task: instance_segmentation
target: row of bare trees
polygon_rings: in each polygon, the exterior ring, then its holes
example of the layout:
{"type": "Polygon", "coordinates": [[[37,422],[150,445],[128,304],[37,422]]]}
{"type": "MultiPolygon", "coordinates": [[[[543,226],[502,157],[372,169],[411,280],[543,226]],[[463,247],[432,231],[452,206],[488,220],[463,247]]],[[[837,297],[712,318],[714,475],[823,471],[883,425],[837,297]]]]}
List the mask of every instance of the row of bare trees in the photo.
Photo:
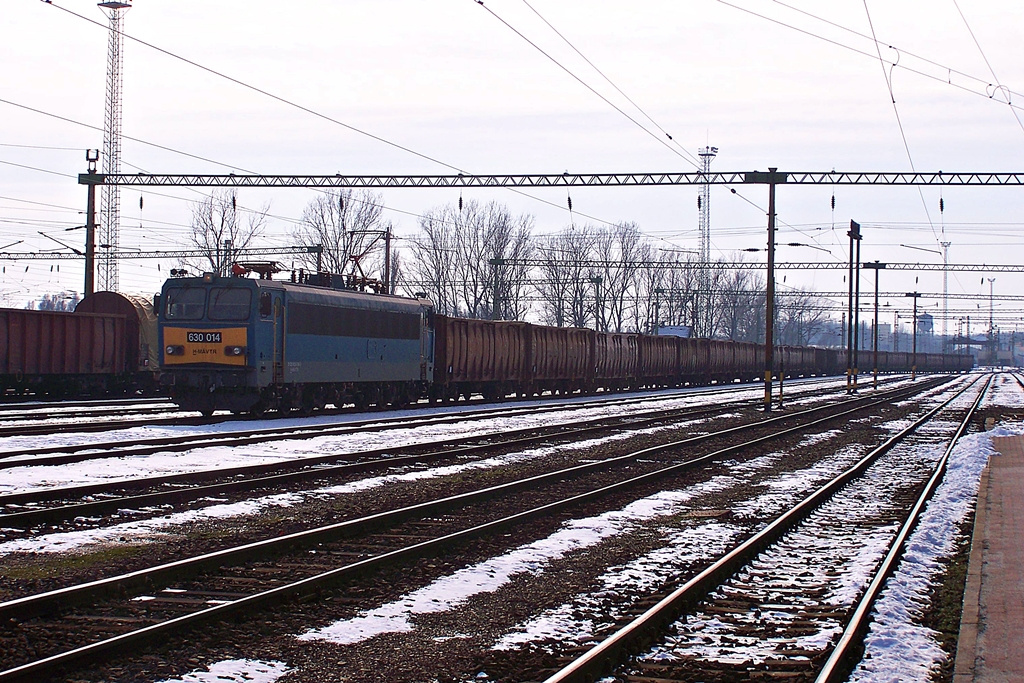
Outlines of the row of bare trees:
{"type": "MultiPolygon", "coordinates": [[[[534,236],[534,218],[528,214],[515,214],[498,202],[461,201],[432,208],[421,216],[417,236],[403,240],[403,248],[392,246],[390,278],[392,291],[429,296],[440,314],[476,318],[523,319],[530,315],[549,325],[594,328],[609,331],[652,331],[667,324],[695,328],[699,334],[742,341],[763,341],[765,321],[765,291],[763,275],[753,270],[729,268],[725,263],[699,264],[693,256],[659,249],[633,224],[571,226],[552,235],[534,236]]],[[[383,279],[385,236],[393,227],[384,219],[382,197],[368,191],[328,191],[309,202],[292,237],[297,244],[322,245],[319,265],[324,271],[347,274],[360,283],[383,279]]],[[[187,264],[194,268],[227,274],[237,250],[251,245],[264,231],[268,209],[248,213],[242,220],[234,192],[216,194],[194,206],[192,242],[208,255],[204,262],[187,264]]],[[[777,299],[775,339],[784,344],[812,344],[829,325],[828,310],[808,292],[790,291],[777,299]]],[[[314,253],[297,258],[311,271],[318,266],[314,253]]]]}

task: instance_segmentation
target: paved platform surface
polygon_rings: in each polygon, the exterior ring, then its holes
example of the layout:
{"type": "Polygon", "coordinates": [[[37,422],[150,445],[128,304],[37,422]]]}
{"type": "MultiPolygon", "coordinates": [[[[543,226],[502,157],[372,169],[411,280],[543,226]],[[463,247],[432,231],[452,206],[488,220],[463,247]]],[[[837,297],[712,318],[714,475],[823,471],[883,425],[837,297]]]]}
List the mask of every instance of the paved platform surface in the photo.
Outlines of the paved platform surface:
{"type": "Polygon", "coordinates": [[[994,445],[1001,455],[992,457],[981,478],[953,683],[1024,683],[1024,436],[994,438],[994,445]]]}

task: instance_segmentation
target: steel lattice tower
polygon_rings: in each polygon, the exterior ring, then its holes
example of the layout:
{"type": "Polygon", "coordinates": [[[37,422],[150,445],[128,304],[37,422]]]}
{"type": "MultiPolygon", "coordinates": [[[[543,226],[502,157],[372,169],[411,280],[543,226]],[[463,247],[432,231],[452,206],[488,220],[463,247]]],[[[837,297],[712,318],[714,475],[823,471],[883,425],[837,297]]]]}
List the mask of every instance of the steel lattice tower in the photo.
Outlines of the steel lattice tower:
{"type": "MultiPolygon", "coordinates": [[[[693,332],[695,336],[710,337],[712,332],[711,307],[711,294],[710,271],[707,266],[710,262],[710,182],[703,182],[698,197],[700,244],[699,247],[701,268],[699,278],[699,293],[697,301],[697,314],[695,318],[696,328],[693,332]]],[[[710,166],[718,151],[718,147],[706,147],[698,152],[702,162],[701,171],[705,179],[710,180],[710,166]]]]}
{"type": "MultiPolygon", "coordinates": [[[[99,3],[99,7],[106,9],[109,19],[109,36],[106,87],[102,170],[104,174],[120,174],[122,68],[124,39],[121,26],[123,11],[131,7],[130,2],[113,0],[99,3]]],[[[100,222],[98,240],[100,247],[98,289],[113,291],[118,291],[118,263],[114,255],[119,249],[119,186],[105,185],[101,194],[100,222]]]]}

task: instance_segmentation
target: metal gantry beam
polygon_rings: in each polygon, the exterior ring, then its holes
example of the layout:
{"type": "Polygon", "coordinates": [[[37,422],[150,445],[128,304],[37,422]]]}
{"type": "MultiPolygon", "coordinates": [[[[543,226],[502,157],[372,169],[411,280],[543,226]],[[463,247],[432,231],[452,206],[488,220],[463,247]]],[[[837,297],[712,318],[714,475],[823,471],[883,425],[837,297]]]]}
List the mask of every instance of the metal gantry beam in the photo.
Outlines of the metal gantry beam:
{"type": "MultiPolygon", "coordinates": [[[[140,251],[120,251],[111,253],[109,257],[119,259],[166,259],[201,258],[208,255],[210,251],[194,249],[190,250],[140,251]]],[[[301,255],[321,252],[322,246],[292,246],[290,247],[280,247],[232,249],[232,254],[240,257],[301,255]]],[[[83,253],[59,252],[27,252],[23,253],[5,252],[0,252],[0,261],[7,260],[78,260],[83,258],[83,253]]]]}
{"type": "MultiPolygon", "coordinates": [[[[769,173],[754,171],[712,173],[690,172],[582,174],[577,173],[476,175],[470,174],[422,175],[278,175],[252,174],[117,174],[85,173],[79,175],[79,184],[109,186],[253,187],[310,188],[419,188],[442,187],[582,187],[625,186],[769,184],[769,173]]],[[[793,185],[983,186],[1024,186],[1024,172],[999,173],[993,172],[916,173],[912,172],[780,172],[771,174],[774,183],[793,185]]]]}

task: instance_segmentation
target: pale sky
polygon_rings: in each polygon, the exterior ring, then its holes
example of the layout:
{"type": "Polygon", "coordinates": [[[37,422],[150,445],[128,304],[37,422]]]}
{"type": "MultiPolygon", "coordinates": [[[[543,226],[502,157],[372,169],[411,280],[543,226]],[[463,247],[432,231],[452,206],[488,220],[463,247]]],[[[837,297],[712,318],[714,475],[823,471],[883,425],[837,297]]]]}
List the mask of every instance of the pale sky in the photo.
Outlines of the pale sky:
{"type": "MultiPolygon", "coordinates": [[[[323,115],[469,173],[517,173],[694,171],[694,166],[651,123],[541,21],[540,14],[692,155],[706,144],[720,148],[712,170],[903,171],[912,169],[899,124],[917,171],[1024,171],[1024,129],[1005,100],[1024,106],[1024,5],[1019,2],[872,0],[784,4],[767,0],[666,0],[640,3],[524,0],[413,0],[274,3],[255,1],[136,0],[123,22],[126,34],[323,115]],[[584,81],[652,132],[645,132],[573,78],[584,81]],[[572,76],[508,27],[502,19],[558,61],[572,76]],[[870,38],[869,11],[885,68],[870,38]]],[[[3,0],[0,88],[0,236],[0,252],[63,249],[39,231],[81,250],[85,231],[64,231],[84,222],[85,190],[74,177],[85,169],[84,149],[102,147],[102,132],[25,108],[102,128],[107,41],[106,18],[95,3],[79,0],[3,0]],[[94,19],[99,27],[60,8],[94,19]]],[[[121,170],[165,173],[250,171],[272,174],[378,174],[449,173],[452,169],[397,149],[128,39],[124,52],[123,134],[223,164],[218,165],[125,139],[121,170]]],[[[779,242],[813,243],[832,252],[781,246],[779,261],[846,260],[846,229],[851,218],[864,225],[863,260],[942,262],[940,255],[898,246],[908,244],[936,251],[948,239],[951,263],[1024,263],[1024,188],[799,187],[778,189],[779,242]]],[[[575,220],[632,221],[666,249],[698,247],[696,187],[571,189],[575,220]]],[[[191,206],[203,190],[124,188],[120,246],[145,250],[185,248],[191,206]]],[[[766,188],[738,187],[746,201],[716,186],[712,190],[712,254],[732,261],[738,249],[765,246],[766,188]]],[[[2,260],[0,305],[18,306],[44,292],[82,289],[82,263],[2,260]]],[[[243,206],[270,204],[272,219],[264,246],[291,244],[290,233],[313,191],[241,189],[243,206]]],[[[415,233],[418,213],[459,199],[459,190],[387,190],[383,198],[399,236],[415,233]]],[[[571,221],[568,212],[506,190],[462,190],[465,199],[496,200],[536,217],[537,233],[557,232],[571,221]]],[[[131,259],[120,264],[121,290],[153,294],[173,263],[131,259]]],[[[942,292],[941,273],[883,273],[882,291],[942,292]]],[[[841,271],[787,272],[785,286],[845,290],[841,271]]],[[[954,273],[949,277],[949,293],[988,294],[987,273],[954,273]]],[[[996,274],[996,294],[1024,294],[1024,275],[996,274]]],[[[1023,323],[1021,303],[996,302],[1005,329],[1023,323]]],[[[950,311],[974,309],[987,320],[987,303],[950,301],[950,311]]],[[[565,207],[565,188],[528,192],[565,207]]],[[[920,301],[937,313],[937,300],[920,301]]]]}

